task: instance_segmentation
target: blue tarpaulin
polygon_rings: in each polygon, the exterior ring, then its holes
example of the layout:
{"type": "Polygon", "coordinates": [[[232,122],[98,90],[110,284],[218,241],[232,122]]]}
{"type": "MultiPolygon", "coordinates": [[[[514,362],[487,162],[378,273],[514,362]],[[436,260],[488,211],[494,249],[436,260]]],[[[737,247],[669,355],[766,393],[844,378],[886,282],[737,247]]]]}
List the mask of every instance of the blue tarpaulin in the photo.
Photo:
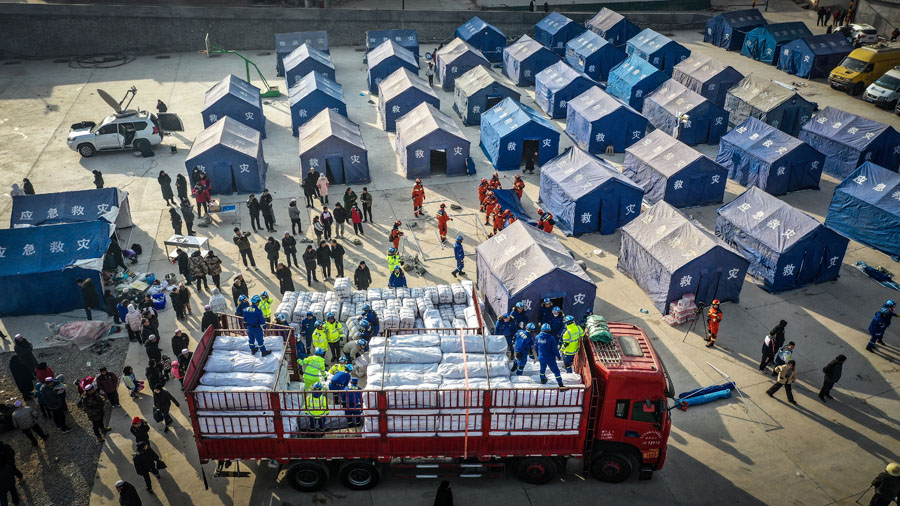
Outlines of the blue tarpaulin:
{"type": "Polygon", "coordinates": [[[606,81],[611,69],[623,61],[627,56],[623,50],[616,47],[592,31],[586,31],[568,42],[566,53],[566,62],[573,68],[583,73],[595,81],[606,81]]]}
{"type": "Polygon", "coordinates": [[[507,210],[518,219],[522,220],[532,226],[536,226],[537,222],[529,215],[522,205],[521,201],[513,189],[498,189],[492,190],[502,213],[507,210]]]}
{"type": "Polygon", "coordinates": [[[211,182],[211,194],[216,195],[237,193],[250,193],[262,191],[265,187],[267,166],[263,157],[263,150],[259,132],[226,116],[200,133],[195,139],[185,162],[186,171],[189,178],[194,167],[198,167],[208,175],[211,182]]]}
{"type": "Polygon", "coordinates": [[[559,61],[560,57],[555,53],[528,36],[524,35],[514,43],[503,49],[503,73],[512,80],[516,86],[528,86],[533,85],[536,74],[551,65],[559,61]]]}
{"type": "Polygon", "coordinates": [[[587,29],[599,35],[616,47],[622,48],[629,39],[638,34],[641,30],[638,26],[633,23],[623,16],[605,7],[594,16],[584,23],[587,29]]]}
{"type": "Polygon", "coordinates": [[[837,279],[849,241],[834,231],[821,224],[817,220],[758,188],[752,187],[717,211],[716,234],[750,260],[749,274],[762,281],[765,289],[774,292],[792,289],[808,284],[837,279]]]}
{"type": "Polygon", "coordinates": [[[723,301],[738,301],[749,261],[666,202],[658,202],[642,213],[640,217],[623,227],[617,268],[632,278],[650,298],[654,306],[663,314],[668,313],[670,303],[679,300],[686,294],[695,294],[695,301],[709,305],[714,298],[723,301]]]}
{"type": "Polygon", "coordinates": [[[629,40],[626,45],[626,54],[635,55],[647,61],[654,66],[671,76],[674,66],[690,56],[691,52],[687,48],[667,37],[651,29],[647,28],[629,40]]]}
{"type": "Polygon", "coordinates": [[[559,227],[568,235],[578,236],[587,233],[598,232],[610,235],[639,215],[644,191],[639,185],[621,174],[609,163],[599,159],[576,147],[570,147],[560,155],[541,166],[540,193],[542,208],[553,214],[559,227]]]}
{"type": "Polygon", "coordinates": [[[844,35],[840,33],[831,33],[797,39],[787,43],[783,46],[778,61],[777,68],[787,73],[806,78],[827,77],[831,72],[854,48],[844,35]]]}
{"type": "Polygon", "coordinates": [[[750,74],[727,92],[724,109],[730,113],[730,121],[734,124],[738,124],[750,117],[754,117],[782,131],[794,136],[798,135],[802,126],[811,118],[816,105],[804,98],[794,90],[766,79],[760,78],[750,74]]]}
{"type": "Polygon", "coordinates": [[[759,9],[746,9],[719,14],[709,19],[706,24],[706,30],[704,34],[704,41],[727,50],[741,50],[746,34],[753,29],[768,24],[759,9]]]}
{"type": "Polygon", "coordinates": [[[777,64],[780,54],[781,47],[785,44],[794,40],[812,36],[811,32],[803,22],[785,22],[765,25],[755,28],[747,33],[740,54],[762,62],[772,64],[777,64]]]}
{"type": "Polygon", "coordinates": [[[289,89],[289,107],[291,116],[292,134],[298,137],[300,126],[323,110],[330,109],[347,117],[347,109],[341,85],[316,72],[312,72],[304,76],[289,89]]]}
{"type": "Polygon", "coordinates": [[[552,119],[565,118],[567,110],[567,103],[574,98],[595,85],[595,82],[570,67],[563,62],[557,62],[539,73],[535,79],[535,103],[552,119]]]}
{"type": "Polygon", "coordinates": [[[510,312],[517,302],[523,304],[530,320],[537,321],[540,302],[543,298],[561,299],[560,306],[564,314],[573,316],[579,322],[588,310],[592,311],[597,287],[555,235],[546,233],[519,220],[476,247],[476,265],[479,290],[483,293],[488,310],[495,315],[510,312]]]}
{"type": "Polygon", "coordinates": [[[345,116],[326,108],[300,127],[299,146],[301,177],[305,177],[311,168],[315,168],[319,173],[324,173],[332,184],[357,184],[371,181],[368,164],[367,150],[359,127],[345,116]]]}
{"type": "Polygon", "coordinates": [[[566,123],[566,131],[576,144],[583,149],[592,153],[605,153],[607,146],[612,146],[615,152],[623,152],[627,147],[644,137],[648,120],[628,105],[597,87],[593,87],[569,102],[566,123]]]}
{"type": "Polygon", "coordinates": [[[412,53],[392,40],[388,40],[370,51],[367,55],[367,81],[370,93],[374,94],[378,94],[378,85],[390,75],[400,68],[405,68],[417,75],[419,69],[418,60],[412,53]]]}
{"type": "Polygon", "coordinates": [[[79,190],[55,193],[12,196],[10,228],[69,223],[100,221],[115,224],[118,229],[133,226],[127,192],[117,188],[103,188],[100,189],[79,190]]]}
{"type": "Polygon", "coordinates": [[[206,92],[204,108],[202,114],[204,128],[207,128],[220,119],[227,116],[260,132],[264,139],[266,122],[263,112],[260,90],[249,83],[233,75],[229,75],[221,81],[217,83],[206,92]]]}
{"type": "Polygon", "coordinates": [[[312,32],[299,32],[275,34],[276,62],[276,74],[279,78],[284,76],[283,59],[295,49],[305,43],[317,50],[328,54],[330,50],[326,31],[314,31],[312,32]]]}
{"type": "Polygon", "coordinates": [[[303,77],[312,72],[316,72],[333,81],[336,81],[336,77],[335,68],[332,62],[329,54],[316,50],[307,44],[303,44],[284,58],[284,62],[287,86],[289,88],[296,84],[303,77]]]}
{"type": "Polygon", "coordinates": [[[729,122],[728,112],[671,78],[659,88],[645,98],[643,109],[643,114],[653,126],[675,136],[677,131],[677,139],[689,145],[706,144],[717,144],[720,138],[727,130],[729,122]]]}
{"type": "Polygon", "coordinates": [[[477,49],[491,62],[498,62],[502,61],[502,56],[503,48],[506,47],[507,39],[506,35],[494,26],[475,16],[464,24],[457,28],[454,35],[477,49]]]}
{"type": "Polygon", "coordinates": [[[367,52],[372,50],[389,40],[394,42],[411,52],[414,56],[415,61],[419,61],[419,44],[416,29],[391,29],[389,30],[371,30],[366,32],[366,44],[367,52]]]}
{"type": "Polygon", "coordinates": [[[473,68],[479,66],[490,68],[490,62],[476,49],[459,38],[455,38],[449,43],[437,52],[437,66],[436,71],[438,84],[446,91],[450,91],[454,89],[456,79],[473,68]]]}
{"type": "Polygon", "coordinates": [[[506,98],[486,112],[481,115],[480,142],[482,149],[495,168],[499,170],[516,170],[523,164],[525,151],[538,151],[538,164],[543,164],[558,154],[560,135],[551,122],[534,110],[510,98],[506,98]]]}
{"type": "Polygon", "coordinates": [[[566,42],[586,31],[584,26],[563,15],[556,12],[551,12],[535,25],[535,40],[562,57],[565,53],[566,42]]]}
{"type": "Polygon", "coordinates": [[[644,188],[646,201],[653,203],[663,200],[676,207],[691,207],[719,203],[723,201],[727,175],[726,169],[697,151],[660,130],[654,130],[642,140],[627,149],[623,167],[623,174],[644,188]]]}
{"type": "Polygon", "coordinates": [[[386,131],[394,132],[397,119],[405,115],[424,102],[428,103],[439,109],[440,105],[439,99],[433,89],[424,80],[405,68],[401,68],[386,78],[379,86],[378,111],[382,126],[386,131]]]}
{"type": "Polygon", "coordinates": [[[724,107],[727,91],[743,79],[743,75],[732,67],[725,65],[712,57],[695,53],[677,65],[673,71],[673,79],[677,80],[693,91],[708,99],[720,107],[724,107]]]}
{"type": "Polygon", "coordinates": [[[85,307],[81,289],[74,281],[79,278],[90,278],[97,289],[97,296],[102,301],[102,286],[100,273],[103,263],[103,258],[109,246],[114,226],[102,221],[95,221],[0,230],[0,284],[3,288],[4,296],[0,298],[0,313],[4,317],[37,314],[61,313],[85,307]]]}
{"type": "Polygon", "coordinates": [[[900,175],[870,162],[866,162],[844,180],[835,190],[828,212],[825,225],[849,238],[885,253],[897,260],[900,255],[900,175]]]}
{"type": "Polygon", "coordinates": [[[504,85],[498,81],[493,73],[484,67],[480,66],[474,68],[457,78],[454,99],[454,108],[463,120],[464,125],[480,125],[482,113],[486,111],[504,99],[508,97],[515,101],[519,101],[520,93],[515,90],[504,85]]]}
{"type": "Polygon", "coordinates": [[[466,160],[470,154],[470,143],[462,131],[450,117],[440,111],[437,106],[424,101],[396,121],[397,136],[396,147],[401,166],[405,171],[405,176],[409,179],[429,176],[434,172],[441,172],[448,176],[460,176],[466,174],[466,160]]]}
{"type": "Polygon", "coordinates": [[[612,69],[609,75],[606,91],[624,101],[638,111],[642,110],[644,96],[649,94],[664,82],[669,79],[668,75],[638,56],[632,55],[612,69]]]}
{"type": "Polygon", "coordinates": [[[865,161],[870,161],[894,171],[900,166],[900,134],[891,126],[828,106],[820,111],[811,119],[803,125],[799,138],[825,155],[824,172],[840,178],[846,177],[865,161]]]}
{"type": "Polygon", "coordinates": [[[807,144],[789,135],[754,118],[749,118],[721,138],[716,161],[728,170],[728,177],[746,187],[755,186],[775,196],[803,189],[818,189],[825,156],[807,144]]]}

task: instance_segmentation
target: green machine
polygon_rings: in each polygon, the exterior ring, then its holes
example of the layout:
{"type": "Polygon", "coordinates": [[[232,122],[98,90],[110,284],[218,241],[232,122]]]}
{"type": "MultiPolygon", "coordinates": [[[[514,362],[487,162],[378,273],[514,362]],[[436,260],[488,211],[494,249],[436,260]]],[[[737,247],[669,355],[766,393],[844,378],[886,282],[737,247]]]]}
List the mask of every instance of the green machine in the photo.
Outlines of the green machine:
{"type": "Polygon", "coordinates": [[[281,95],[277,86],[270,86],[261,71],[256,64],[247,57],[237,51],[232,50],[228,50],[215,44],[210,41],[208,32],[205,37],[205,50],[200,51],[208,56],[216,54],[231,54],[235,55],[243,60],[245,64],[247,82],[252,83],[250,67],[253,67],[263,84],[262,88],[261,97],[266,98],[273,98],[281,95]]]}

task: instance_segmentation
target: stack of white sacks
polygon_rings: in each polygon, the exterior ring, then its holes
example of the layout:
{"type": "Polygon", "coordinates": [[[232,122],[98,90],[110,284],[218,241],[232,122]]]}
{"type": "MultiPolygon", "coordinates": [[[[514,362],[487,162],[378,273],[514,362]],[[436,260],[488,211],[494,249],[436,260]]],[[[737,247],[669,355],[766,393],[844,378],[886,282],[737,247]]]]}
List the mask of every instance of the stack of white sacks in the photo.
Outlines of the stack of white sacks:
{"type": "MultiPolygon", "coordinates": [[[[562,374],[566,389],[559,390],[552,375],[546,385],[540,384],[538,365],[530,361],[523,376],[510,375],[511,363],[506,354],[507,346],[504,336],[444,334],[435,333],[422,335],[400,335],[389,338],[375,337],[370,344],[366,391],[387,391],[388,437],[477,436],[482,435],[483,391],[493,389],[490,436],[536,434],[576,434],[579,428],[584,388],[580,374],[562,374]]],[[[379,429],[377,416],[365,418],[364,432],[366,436],[377,437],[379,429]]],[[[365,414],[378,414],[368,402],[374,402],[375,397],[363,395],[365,414]]]]}
{"type": "Polygon", "coordinates": [[[673,326],[682,324],[695,319],[697,314],[696,309],[695,294],[685,294],[681,299],[671,302],[669,308],[669,313],[663,317],[665,322],[673,326]]]}

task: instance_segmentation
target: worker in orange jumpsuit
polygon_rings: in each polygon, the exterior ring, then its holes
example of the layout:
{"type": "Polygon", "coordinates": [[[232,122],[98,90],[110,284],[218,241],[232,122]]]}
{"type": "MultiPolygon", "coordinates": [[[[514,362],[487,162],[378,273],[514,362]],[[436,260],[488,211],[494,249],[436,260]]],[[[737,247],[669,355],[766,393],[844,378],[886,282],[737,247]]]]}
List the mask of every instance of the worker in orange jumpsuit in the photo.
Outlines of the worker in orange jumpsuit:
{"type": "Polygon", "coordinates": [[[399,245],[401,237],[405,234],[399,229],[402,223],[400,220],[397,220],[393,226],[389,236],[389,241],[393,243],[394,248],[399,252],[399,245]]]}
{"type": "Polygon", "coordinates": [[[505,216],[506,211],[501,211],[498,205],[493,215],[493,230],[495,233],[503,230],[504,226],[505,216]]]}
{"type": "Polygon", "coordinates": [[[440,240],[442,243],[446,242],[446,239],[448,227],[447,228],[448,221],[452,221],[445,209],[446,205],[442,203],[436,217],[438,224],[440,240]]]}
{"type": "Polygon", "coordinates": [[[542,209],[538,209],[538,214],[540,217],[537,224],[537,227],[547,233],[552,233],[553,227],[555,223],[552,213],[548,212],[545,213],[542,209]]]}
{"type": "Polygon", "coordinates": [[[490,220],[495,211],[498,206],[496,198],[493,196],[493,192],[489,191],[485,201],[484,209],[485,213],[485,225],[490,225],[490,220]]]}
{"type": "Polygon", "coordinates": [[[514,178],[513,188],[518,197],[521,199],[522,197],[525,184],[520,175],[516,174],[514,178]]]}
{"type": "Polygon", "coordinates": [[[505,227],[507,227],[511,225],[518,220],[517,216],[513,215],[510,213],[506,218],[505,227]]]}
{"type": "Polygon", "coordinates": [[[720,301],[716,298],[712,303],[708,311],[708,325],[707,332],[708,330],[707,340],[708,342],[707,347],[714,347],[716,341],[720,323],[722,319],[723,315],[722,311],[719,309],[720,301]]]}
{"type": "Polygon", "coordinates": [[[489,189],[493,190],[496,189],[500,189],[501,187],[501,183],[499,179],[499,173],[495,172],[492,177],[488,184],[489,189]]]}
{"type": "Polygon", "coordinates": [[[421,179],[417,178],[415,181],[415,184],[412,190],[412,198],[413,204],[414,216],[417,217],[424,213],[422,209],[425,197],[425,192],[422,183],[421,179]]]}
{"type": "Polygon", "coordinates": [[[484,205],[483,204],[486,197],[486,194],[489,189],[488,186],[488,182],[486,178],[482,178],[480,183],[478,187],[478,195],[480,204],[484,205]]]}

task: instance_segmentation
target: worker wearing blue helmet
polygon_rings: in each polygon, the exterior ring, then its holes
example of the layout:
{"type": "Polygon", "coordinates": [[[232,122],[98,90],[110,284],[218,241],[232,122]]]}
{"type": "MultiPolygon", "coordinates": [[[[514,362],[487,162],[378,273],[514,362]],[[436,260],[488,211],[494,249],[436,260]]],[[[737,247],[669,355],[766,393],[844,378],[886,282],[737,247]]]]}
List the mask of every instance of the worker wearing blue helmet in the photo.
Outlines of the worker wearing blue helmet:
{"type": "Polygon", "coordinates": [[[458,275],[465,275],[464,270],[464,264],[465,254],[462,243],[463,242],[463,238],[460,234],[456,239],[454,247],[454,258],[456,262],[456,269],[451,272],[455,277],[458,275]]]}
{"type": "Polygon", "coordinates": [[[512,351],[513,345],[514,337],[518,329],[508,313],[503,313],[499,318],[496,323],[494,330],[494,335],[502,335],[506,339],[508,346],[508,350],[512,351]]]}
{"type": "Polygon", "coordinates": [[[550,323],[552,315],[553,304],[549,298],[544,298],[539,309],[538,324],[542,325],[545,323],[550,323]]]}
{"type": "Polygon", "coordinates": [[[519,376],[523,375],[525,366],[529,355],[534,356],[534,337],[537,328],[534,323],[529,323],[524,330],[518,330],[515,335],[514,352],[514,362],[511,371],[519,376]]]}
{"type": "Polygon", "coordinates": [[[564,365],[567,373],[573,373],[572,368],[575,356],[579,349],[581,340],[585,332],[576,324],[573,316],[567,315],[564,320],[565,327],[560,345],[563,357],[564,365]]]}
{"type": "Polygon", "coordinates": [[[244,312],[250,305],[250,304],[246,295],[240,295],[238,298],[238,303],[235,312],[236,316],[243,317],[244,312]]]}
{"type": "Polygon", "coordinates": [[[518,329],[524,329],[528,321],[528,317],[525,311],[525,307],[523,302],[518,302],[514,305],[514,309],[511,313],[511,317],[513,321],[518,329]]]}
{"type": "Polygon", "coordinates": [[[551,328],[551,332],[555,337],[559,338],[562,333],[564,325],[564,316],[561,310],[558,306],[554,306],[551,312],[551,316],[548,322],[551,328]]]}
{"type": "Polygon", "coordinates": [[[352,377],[344,398],[344,405],[345,409],[344,413],[348,420],[348,428],[359,427],[363,425],[362,409],[362,398],[358,384],[358,378],[352,377]]]}
{"type": "Polygon", "coordinates": [[[884,344],[883,339],[886,330],[890,324],[893,314],[890,307],[882,307],[875,315],[870,323],[868,330],[870,334],[870,339],[866,346],[866,350],[873,352],[876,350],[876,343],[880,344],[884,344]]]}
{"type": "Polygon", "coordinates": [[[262,299],[258,295],[254,295],[251,299],[251,305],[245,309],[243,313],[244,323],[247,330],[249,343],[251,354],[255,354],[257,351],[261,351],[261,356],[266,356],[272,353],[271,350],[266,349],[263,339],[263,330],[266,326],[265,319],[261,310],[258,306],[262,299]]]}
{"type": "Polygon", "coordinates": [[[556,339],[551,332],[550,324],[542,324],[541,331],[536,337],[535,342],[540,368],[540,380],[543,385],[548,381],[545,373],[547,368],[553,372],[559,386],[563,388],[563,384],[560,371],[558,366],[556,360],[561,358],[556,339]]]}
{"type": "Polygon", "coordinates": [[[312,350],[312,337],[313,333],[316,329],[316,321],[314,313],[308,310],[304,319],[301,320],[300,326],[300,330],[308,350],[312,350]]]}
{"type": "Polygon", "coordinates": [[[377,313],[373,310],[369,304],[365,304],[362,309],[362,314],[371,326],[371,335],[378,335],[380,330],[380,324],[379,319],[377,313]]]}

